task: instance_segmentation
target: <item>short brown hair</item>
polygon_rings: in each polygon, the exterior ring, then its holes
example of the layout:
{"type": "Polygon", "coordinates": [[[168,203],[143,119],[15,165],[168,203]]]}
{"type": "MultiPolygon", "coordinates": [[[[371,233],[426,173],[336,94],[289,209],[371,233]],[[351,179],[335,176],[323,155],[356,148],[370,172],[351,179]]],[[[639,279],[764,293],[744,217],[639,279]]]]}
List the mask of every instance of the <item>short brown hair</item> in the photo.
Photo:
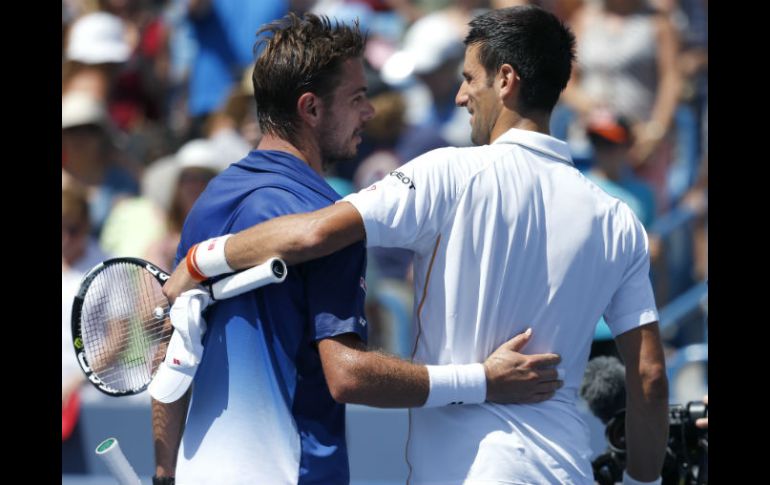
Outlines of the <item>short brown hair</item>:
{"type": "Polygon", "coordinates": [[[361,57],[366,39],[361,32],[357,21],[351,26],[330,21],[328,17],[306,13],[302,18],[290,13],[282,18],[264,26],[257,35],[268,34],[256,43],[255,51],[264,43],[264,48],[256,61],[252,77],[259,124],[262,131],[295,142],[298,118],[296,110],[296,102],[303,93],[311,92],[327,100],[337,83],[343,63],[348,59],[361,57]]]}

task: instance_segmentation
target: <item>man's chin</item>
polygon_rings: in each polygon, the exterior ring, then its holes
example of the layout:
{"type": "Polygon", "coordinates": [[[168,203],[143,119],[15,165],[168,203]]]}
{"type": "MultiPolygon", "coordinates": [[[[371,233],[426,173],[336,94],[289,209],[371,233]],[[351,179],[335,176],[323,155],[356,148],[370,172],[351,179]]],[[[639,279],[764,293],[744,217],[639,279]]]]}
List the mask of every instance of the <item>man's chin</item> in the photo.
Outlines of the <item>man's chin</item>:
{"type": "Polygon", "coordinates": [[[348,152],[344,153],[341,152],[337,153],[329,154],[323,157],[324,164],[327,166],[331,166],[339,163],[351,161],[355,159],[358,151],[357,148],[352,151],[352,153],[348,152]]]}
{"type": "Polygon", "coordinates": [[[474,129],[472,128],[470,137],[473,144],[479,146],[489,144],[490,140],[490,133],[486,133],[479,129],[474,129]]]}

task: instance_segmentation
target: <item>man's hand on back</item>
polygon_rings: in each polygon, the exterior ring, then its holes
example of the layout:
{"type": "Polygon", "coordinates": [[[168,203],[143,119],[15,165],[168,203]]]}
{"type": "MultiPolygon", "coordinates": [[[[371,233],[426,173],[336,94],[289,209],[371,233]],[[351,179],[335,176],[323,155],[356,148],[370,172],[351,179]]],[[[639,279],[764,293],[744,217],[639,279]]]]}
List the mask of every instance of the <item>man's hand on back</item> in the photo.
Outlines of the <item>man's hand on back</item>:
{"type": "Polygon", "coordinates": [[[554,396],[556,390],[563,386],[563,380],[559,379],[556,367],[561,361],[561,357],[555,353],[527,355],[518,353],[531,338],[531,328],[525,332],[514,337],[503,344],[488,357],[484,364],[487,382],[487,401],[502,403],[534,403],[544,401],[554,396]]]}

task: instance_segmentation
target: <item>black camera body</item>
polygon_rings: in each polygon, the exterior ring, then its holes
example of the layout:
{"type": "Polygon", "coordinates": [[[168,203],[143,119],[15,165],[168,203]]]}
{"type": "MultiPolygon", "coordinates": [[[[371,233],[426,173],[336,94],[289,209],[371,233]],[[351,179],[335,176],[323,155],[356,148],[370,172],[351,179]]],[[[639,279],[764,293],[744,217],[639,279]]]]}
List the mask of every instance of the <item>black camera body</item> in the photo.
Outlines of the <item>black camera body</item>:
{"type": "MultiPolygon", "coordinates": [[[[669,435],[662,475],[662,485],[673,484],[707,484],[708,444],[708,431],[695,426],[696,419],[708,417],[707,405],[699,401],[692,401],[684,405],[671,405],[669,411],[669,435]]],[[[595,459],[592,463],[595,478],[600,485],[611,485],[622,480],[622,473],[625,468],[626,443],[625,438],[625,410],[620,410],[607,424],[605,432],[608,443],[608,451],[595,459]]]]}

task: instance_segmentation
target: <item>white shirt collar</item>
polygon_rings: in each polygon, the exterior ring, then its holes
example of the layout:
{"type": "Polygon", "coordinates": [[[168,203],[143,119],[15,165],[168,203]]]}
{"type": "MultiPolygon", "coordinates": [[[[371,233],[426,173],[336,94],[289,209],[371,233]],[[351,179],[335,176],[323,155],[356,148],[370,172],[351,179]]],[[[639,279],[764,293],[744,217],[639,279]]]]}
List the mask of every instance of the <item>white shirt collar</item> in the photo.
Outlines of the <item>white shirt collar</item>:
{"type": "Polygon", "coordinates": [[[504,143],[517,144],[542,153],[569,165],[574,165],[568,145],[564,142],[554,137],[533,131],[511,128],[496,139],[492,144],[504,143]]]}

